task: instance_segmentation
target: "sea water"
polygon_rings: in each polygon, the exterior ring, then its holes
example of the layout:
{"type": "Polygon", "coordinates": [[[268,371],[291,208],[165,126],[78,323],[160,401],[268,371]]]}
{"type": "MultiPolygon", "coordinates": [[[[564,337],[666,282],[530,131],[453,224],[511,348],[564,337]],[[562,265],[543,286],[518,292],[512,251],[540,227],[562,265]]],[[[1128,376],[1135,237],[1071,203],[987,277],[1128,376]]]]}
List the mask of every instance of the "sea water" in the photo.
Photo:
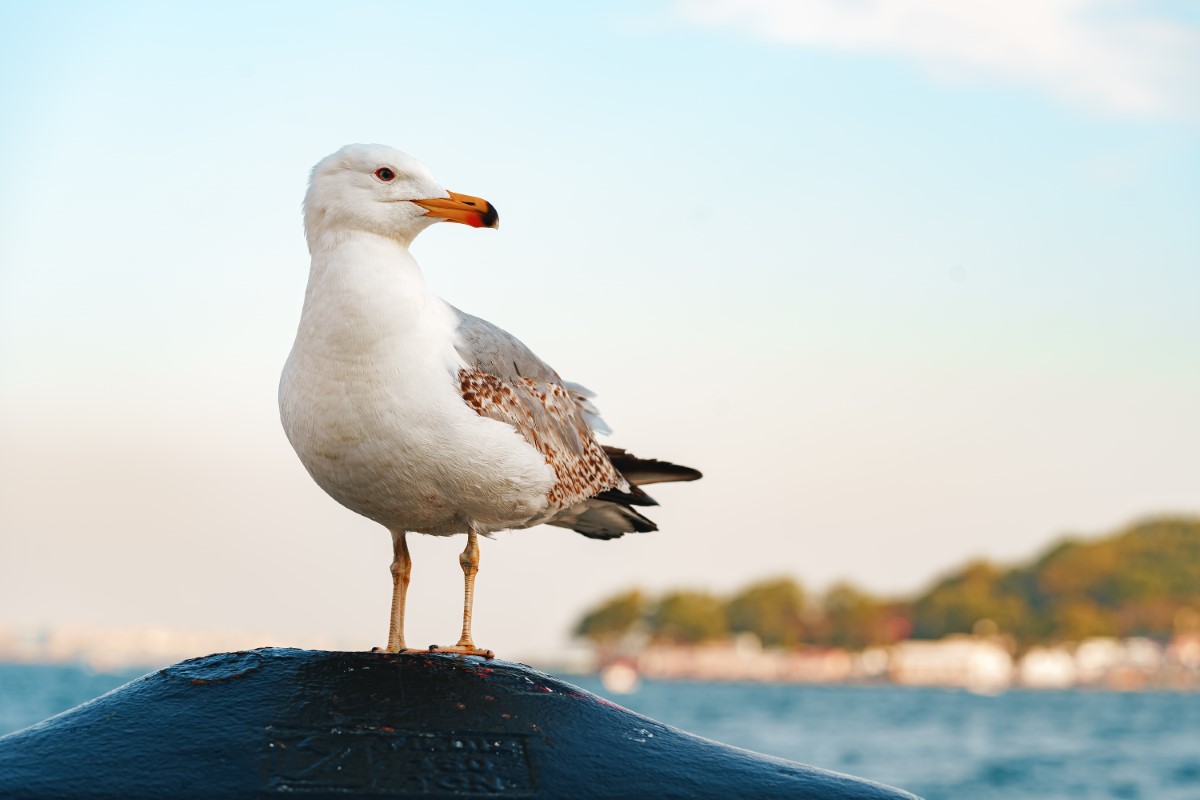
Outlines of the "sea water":
{"type": "MultiPolygon", "coordinates": [[[[594,678],[573,677],[568,680],[632,710],[700,736],[763,753],[863,777],[904,788],[930,800],[1037,798],[1041,800],[1121,799],[1200,800],[1200,695],[1151,692],[1013,691],[986,697],[956,690],[883,686],[820,686],[646,681],[632,694],[609,695],[594,678]]],[[[0,665],[0,736],[77,705],[137,677],[141,672],[98,673],[78,666],[0,665]]]]}
{"type": "MultiPolygon", "coordinates": [[[[609,698],[630,709],[692,733],[732,745],[894,785],[932,800],[968,799],[977,800],[1090,800],[1094,798],[1200,800],[1200,695],[1158,692],[1130,693],[1082,691],[1011,691],[986,697],[961,690],[888,686],[828,686],[644,682],[636,692],[609,698]]],[[[575,680],[590,691],[605,694],[597,679],[575,680]]]]}

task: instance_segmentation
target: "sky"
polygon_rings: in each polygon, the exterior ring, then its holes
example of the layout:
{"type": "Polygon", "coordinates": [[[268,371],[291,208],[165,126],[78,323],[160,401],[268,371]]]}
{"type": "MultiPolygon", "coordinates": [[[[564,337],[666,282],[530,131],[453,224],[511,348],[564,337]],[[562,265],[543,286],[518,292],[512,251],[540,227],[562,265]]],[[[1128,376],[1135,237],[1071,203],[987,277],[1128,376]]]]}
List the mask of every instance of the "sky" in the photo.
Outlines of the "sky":
{"type": "MultiPolygon", "coordinates": [[[[268,632],[279,643],[324,637],[351,648],[385,643],[391,545],[385,530],[330,501],[300,467],[278,424],[275,387],[294,334],[308,271],[300,208],[310,166],[348,141],[391,143],[422,160],[448,188],[491,200],[504,222],[498,232],[436,225],[412,248],[438,295],[515,333],[565,377],[593,388],[617,446],[701,468],[703,482],[654,488],[660,532],[598,543],[554,527],[500,534],[482,544],[475,641],[504,655],[554,652],[586,606],[627,587],[728,592],[753,580],[788,573],[816,592],[843,578],[880,593],[914,592],[969,558],[1024,560],[1062,534],[1099,535],[1149,514],[1200,512],[1200,81],[1200,14],[1192,3],[1139,0],[859,0],[686,0],[636,3],[8,3],[0,6],[0,525],[0,625],[90,625],[268,632]]],[[[414,537],[408,641],[450,643],[458,636],[461,538],[414,537]]]]}

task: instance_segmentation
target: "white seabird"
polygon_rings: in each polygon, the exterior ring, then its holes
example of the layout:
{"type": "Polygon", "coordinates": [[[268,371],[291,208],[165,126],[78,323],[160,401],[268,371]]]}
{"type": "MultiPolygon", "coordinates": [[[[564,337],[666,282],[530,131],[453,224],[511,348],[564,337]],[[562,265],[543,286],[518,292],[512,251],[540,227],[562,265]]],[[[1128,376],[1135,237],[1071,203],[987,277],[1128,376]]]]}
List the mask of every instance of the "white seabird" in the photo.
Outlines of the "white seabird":
{"type": "Polygon", "coordinates": [[[304,204],[305,230],[312,263],[297,336],[281,377],[279,403],[283,427],[298,456],[317,484],[342,505],[385,526],[393,536],[393,597],[387,650],[404,651],[403,618],[411,567],[406,531],[442,536],[466,533],[469,541],[459,560],[465,575],[463,627],[459,644],[442,650],[490,657],[492,652],[475,647],[471,634],[473,587],[479,561],[477,535],[545,523],[570,528],[590,538],[608,539],[657,528],[633,506],[656,504],[638,485],[700,478],[698,471],[660,461],[639,459],[622,450],[598,445],[593,432],[608,432],[583,386],[566,382],[517,339],[491,323],[460,311],[430,293],[408,245],[432,223],[449,220],[477,227],[498,227],[498,214],[486,200],[446,191],[420,162],[390,146],[348,144],[314,166],[304,204]]]}

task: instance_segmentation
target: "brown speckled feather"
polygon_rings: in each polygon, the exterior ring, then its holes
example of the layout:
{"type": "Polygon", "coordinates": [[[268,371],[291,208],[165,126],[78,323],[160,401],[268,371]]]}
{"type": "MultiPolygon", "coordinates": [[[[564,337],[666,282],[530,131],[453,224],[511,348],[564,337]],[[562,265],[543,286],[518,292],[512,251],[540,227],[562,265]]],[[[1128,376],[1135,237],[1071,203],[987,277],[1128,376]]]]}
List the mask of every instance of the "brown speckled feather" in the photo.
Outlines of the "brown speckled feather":
{"type": "Polygon", "coordinates": [[[458,372],[459,388],[465,402],[479,414],[511,425],[544,456],[558,478],[547,496],[552,508],[566,508],[611,489],[627,491],[629,486],[595,438],[588,418],[594,410],[580,389],[569,385],[516,338],[489,322],[460,311],[457,349],[467,366],[458,372]]]}
{"type": "Polygon", "coordinates": [[[461,369],[459,375],[460,390],[465,402],[479,414],[511,425],[544,456],[558,478],[547,496],[551,507],[564,508],[613,488],[625,490],[629,488],[594,437],[572,395],[561,383],[525,377],[510,381],[479,369],[461,369]]]}
{"type": "Polygon", "coordinates": [[[609,432],[589,398],[593,395],[583,387],[565,381],[515,337],[493,324],[455,309],[460,316],[455,346],[465,366],[458,371],[458,387],[465,403],[479,414],[511,425],[544,457],[558,478],[548,494],[550,509],[558,511],[545,524],[569,528],[592,539],[612,539],[628,533],[655,531],[656,525],[632,507],[656,504],[637,484],[698,479],[699,471],[652,459],[641,459],[620,449],[600,446],[593,432],[609,432]]]}

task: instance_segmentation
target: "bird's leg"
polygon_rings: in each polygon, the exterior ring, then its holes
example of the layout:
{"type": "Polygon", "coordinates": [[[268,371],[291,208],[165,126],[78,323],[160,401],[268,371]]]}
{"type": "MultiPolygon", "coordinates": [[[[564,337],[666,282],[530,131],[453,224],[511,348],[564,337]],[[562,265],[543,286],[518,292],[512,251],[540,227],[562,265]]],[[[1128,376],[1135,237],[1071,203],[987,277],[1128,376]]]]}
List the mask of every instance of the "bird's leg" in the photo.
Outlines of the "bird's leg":
{"type": "Polygon", "coordinates": [[[476,647],[473,642],[471,632],[474,586],[479,563],[479,550],[475,526],[471,524],[468,530],[468,542],[459,559],[464,575],[464,603],[462,632],[459,642],[451,647],[431,646],[430,650],[460,654],[483,656],[487,658],[495,657],[492,651],[476,647]]]}
{"type": "Polygon", "coordinates": [[[471,624],[472,620],[474,585],[480,559],[476,532],[473,525],[468,530],[468,539],[466,547],[459,557],[460,565],[464,573],[464,607],[462,632],[457,646],[469,648],[474,648],[471,633],[471,624]]]}
{"type": "Polygon", "coordinates": [[[410,580],[412,565],[405,532],[392,532],[393,544],[393,561],[391,565],[391,571],[393,578],[393,591],[387,652],[400,652],[406,649],[404,639],[404,622],[406,595],[410,580]]]}

